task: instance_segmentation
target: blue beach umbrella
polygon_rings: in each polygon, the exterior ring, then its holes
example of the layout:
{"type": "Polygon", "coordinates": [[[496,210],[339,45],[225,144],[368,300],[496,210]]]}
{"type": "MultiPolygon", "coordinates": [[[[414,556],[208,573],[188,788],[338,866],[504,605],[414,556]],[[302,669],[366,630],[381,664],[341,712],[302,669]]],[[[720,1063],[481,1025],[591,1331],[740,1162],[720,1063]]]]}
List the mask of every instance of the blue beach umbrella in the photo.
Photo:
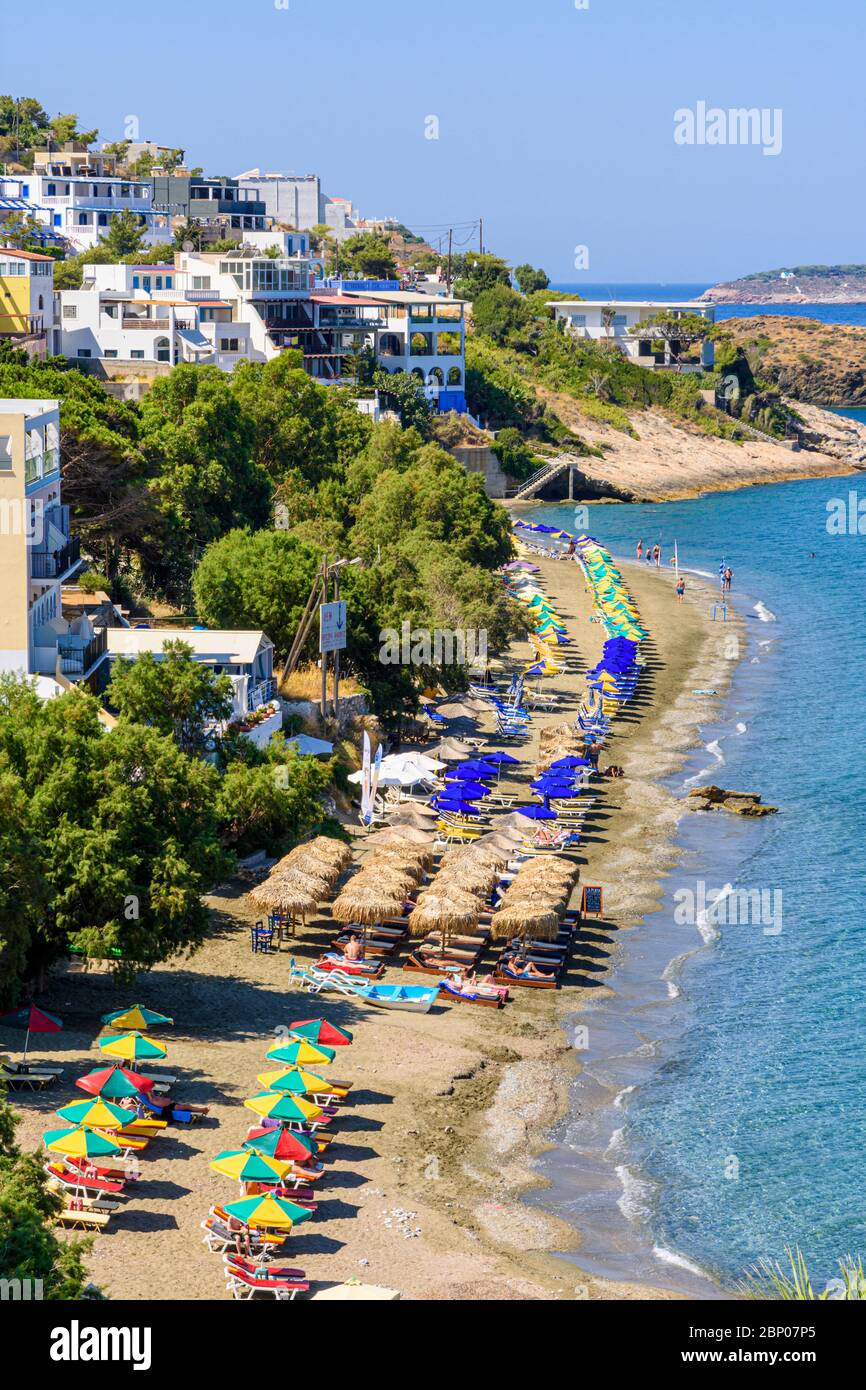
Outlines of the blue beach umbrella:
{"type": "Polygon", "coordinates": [[[575,756],[569,756],[558,760],[550,765],[550,770],[565,770],[574,769],[591,766],[588,759],[575,756]]]}
{"type": "Polygon", "coordinates": [[[495,775],[497,770],[496,765],[485,760],[471,760],[459,766],[453,773],[447,773],[447,778],[457,777],[463,780],[478,780],[495,775]]]}
{"type": "Polygon", "coordinates": [[[440,798],[434,803],[437,809],[443,810],[471,817],[478,817],[480,812],[476,805],[469,802],[444,798],[440,798]]]}
{"type": "Polygon", "coordinates": [[[528,806],[519,806],[514,808],[515,812],[529,819],[538,820],[552,820],[557,819],[557,813],[547,807],[536,805],[530,805],[528,806]]]}

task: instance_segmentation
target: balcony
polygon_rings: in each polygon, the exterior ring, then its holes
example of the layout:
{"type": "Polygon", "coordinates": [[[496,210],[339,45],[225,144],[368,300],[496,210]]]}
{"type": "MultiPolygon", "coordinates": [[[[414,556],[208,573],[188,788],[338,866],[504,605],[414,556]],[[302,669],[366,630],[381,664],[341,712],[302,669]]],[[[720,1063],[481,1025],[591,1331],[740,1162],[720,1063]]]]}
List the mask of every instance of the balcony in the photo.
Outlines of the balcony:
{"type": "Polygon", "coordinates": [[[99,628],[93,638],[85,643],[68,637],[57,640],[57,655],[60,671],[64,675],[73,679],[82,679],[107,651],[107,629],[99,628]]]}
{"type": "Polygon", "coordinates": [[[25,456],[25,485],[29,485],[53,474],[59,471],[60,465],[60,450],[55,447],[40,453],[25,456]]]}
{"type": "Polygon", "coordinates": [[[35,550],[31,550],[31,573],[34,580],[56,579],[65,573],[80,560],[80,539],[76,536],[70,538],[66,546],[52,552],[35,550]]]}
{"type": "Polygon", "coordinates": [[[138,329],[161,330],[168,330],[170,326],[170,318],[145,318],[134,316],[122,318],[121,325],[123,329],[138,329]]]}

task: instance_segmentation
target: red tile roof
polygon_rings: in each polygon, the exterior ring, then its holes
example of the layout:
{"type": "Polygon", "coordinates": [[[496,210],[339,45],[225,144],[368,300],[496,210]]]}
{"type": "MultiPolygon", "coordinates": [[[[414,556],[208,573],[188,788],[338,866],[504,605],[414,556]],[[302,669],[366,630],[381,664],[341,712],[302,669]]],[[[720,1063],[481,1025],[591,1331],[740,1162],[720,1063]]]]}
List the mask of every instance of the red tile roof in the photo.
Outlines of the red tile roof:
{"type": "Polygon", "coordinates": [[[54,258],[40,254],[4,246],[0,247],[0,251],[4,255],[10,255],[15,256],[32,261],[52,261],[54,258]]]}

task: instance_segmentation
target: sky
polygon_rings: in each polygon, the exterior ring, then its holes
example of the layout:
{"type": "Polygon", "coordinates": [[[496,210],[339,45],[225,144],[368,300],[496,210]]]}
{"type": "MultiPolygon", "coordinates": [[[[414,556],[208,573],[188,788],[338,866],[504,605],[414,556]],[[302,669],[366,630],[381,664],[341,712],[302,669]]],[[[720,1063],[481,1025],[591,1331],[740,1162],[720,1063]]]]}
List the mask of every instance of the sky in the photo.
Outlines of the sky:
{"type": "Polygon", "coordinates": [[[105,141],[121,138],[130,116],[138,119],[141,138],[186,148],[188,161],[209,173],[234,174],[251,167],[319,174],[328,195],[349,197],[366,217],[393,216],[435,240],[453,223],[456,246],[477,235],[470,225],[483,217],[485,246],[512,261],[543,266],[554,282],[707,282],[795,264],[864,262],[866,106],[861,100],[866,38],[862,0],[582,0],[366,0],[148,0],[146,7],[119,6],[116,0],[39,0],[38,41],[0,45],[0,92],[38,97],[50,114],[73,111],[105,141]],[[699,102],[712,114],[712,138],[734,134],[724,114],[739,107],[767,112],[763,144],[699,142],[699,102]]]}

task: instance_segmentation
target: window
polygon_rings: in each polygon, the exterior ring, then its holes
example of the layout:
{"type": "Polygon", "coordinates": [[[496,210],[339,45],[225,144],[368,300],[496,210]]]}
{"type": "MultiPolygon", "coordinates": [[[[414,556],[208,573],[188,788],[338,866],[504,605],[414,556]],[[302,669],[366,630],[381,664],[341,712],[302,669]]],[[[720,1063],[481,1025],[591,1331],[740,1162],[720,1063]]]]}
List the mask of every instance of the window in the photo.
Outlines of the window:
{"type": "Polygon", "coordinates": [[[102,355],[106,358],[117,358],[118,353],[116,349],[106,349],[102,355]]]}
{"type": "Polygon", "coordinates": [[[169,338],[158,338],[155,343],[155,356],[157,361],[162,362],[170,362],[171,358],[169,338]]]}
{"type": "Polygon", "coordinates": [[[155,277],[155,288],[160,291],[163,287],[163,278],[160,274],[155,277]]]}
{"type": "Polygon", "coordinates": [[[58,227],[62,225],[62,215],[58,213],[53,213],[53,226],[58,227]]]}
{"type": "Polygon", "coordinates": [[[77,357],[81,358],[85,358],[90,359],[92,354],[90,349],[79,348],[77,351],[77,357]]]}
{"type": "Polygon", "coordinates": [[[165,288],[170,290],[173,286],[173,276],[169,275],[165,275],[165,288]]]}
{"type": "Polygon", "coordinates": [[[220,350],[229,353],[238,353],[240,350],[238,338],[224,338],[220,340],[220,350]]]}
{"type": "Polygon", "coordinates": [[[98,226],[108,226],[108,217],[106,213],[98,213],[98,226]]]}
{"type": "Polygon", "coordinates": [[[85,226],[89,224],[89,214],[85,213],[79,213],[77,221],[79,226],[85,226]]]}
{"type": "MultiPolygon", "coordinates": [[[[47,196],[56,196],[56,183],[49,183],[47,186],[47,196]]],[[[27,196],[26,191],[25,191],[23,196],[27,196]]]]}
{"type": "Polygon", "coordinates": [[[194,275],[192,278],[192,289],[210,289],[210,277],[206,276],[194,275]]]}
{"type": "Polygon", "coordinates": [[[39,295],[38,300],[38,310],[44,310],[44,300],[42,295],[39,295]]]}
{"type": "Polygon", "coordinates": [[[130,186],[127,182],[126,184],[121,184],[120,191],[120,196],[124,198],[128,198],[130,194],[130,186]]]}
{"type": "Polygon", "coordinates": [[[140,289],[140,276],[136,274],[132,278],[132,285],[133,289],[140,289]]]}
{"type": "Polygon", "coordinates": [[[62,317],[65,319],[73,319],[77,318],[77,305],[73,304],[63,304],[62,311],[62,317]]]}
{"type": "Polygon", "coordinates": [[[22,198],[29,198],[30,194],[30,189],[29,184],[22,184],[22,198]]]}
{"type": "Polygon", "coordinates": [[[149,275],[144,275],[142,283],[143,283],[143,287],[146,292],[150,292],[152,285],[152,277],[149,275]]]}
{"type": "Polygon", "coordinates": [[[587,321],[587,317],[585,313],[583,314],[578,313],[570,315],[571,323],[576,327],[586,327],[587,321]]]}
{"type": "Polygon", "coordinates": [[[139,349],[134,349],[130,351],[130,358],[134,360],[140,360],[144,358],[144,351],[139,349]]]}

